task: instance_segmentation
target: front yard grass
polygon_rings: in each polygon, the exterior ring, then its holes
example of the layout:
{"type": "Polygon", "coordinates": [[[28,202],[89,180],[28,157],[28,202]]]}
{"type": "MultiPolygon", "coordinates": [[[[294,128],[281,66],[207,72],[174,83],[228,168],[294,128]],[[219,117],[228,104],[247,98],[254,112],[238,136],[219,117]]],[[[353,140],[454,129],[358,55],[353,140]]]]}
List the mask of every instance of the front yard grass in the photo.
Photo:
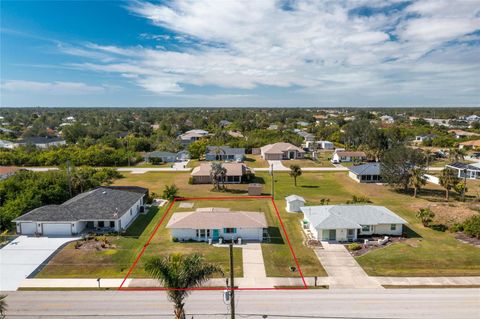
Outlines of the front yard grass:
{"type": "Polygon", "coordinates": [[[309,159],[298,159],[296,160],[283,160],[282,163],[285,167],[289,168],[292,165],[297,165],[301,167],[301,168],[316,167],[334,167],[332,163],[329,161],[320,161],[309,159]]]}
{"type": "Polygon", "coordinates": [[[260,155],[246,154],[245,156],[244,163],[247,167],[252,168],[268,168],[269,166],[268,161],[267,161],[260,157],[262,156],[260,155]]]}

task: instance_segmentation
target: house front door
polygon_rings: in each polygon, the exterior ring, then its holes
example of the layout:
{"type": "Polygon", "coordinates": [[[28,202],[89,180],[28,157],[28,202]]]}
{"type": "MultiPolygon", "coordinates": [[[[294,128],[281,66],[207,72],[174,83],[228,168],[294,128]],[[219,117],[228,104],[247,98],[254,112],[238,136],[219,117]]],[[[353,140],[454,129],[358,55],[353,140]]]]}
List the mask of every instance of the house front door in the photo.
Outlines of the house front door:
{"type": "Polygon", "coordinates": [[[219,230],[217,229],[213,229],[213,236],[212,234],[213,240],[218,240],[219,236],[219,230]]]}
{"type": "Polygon", "coordinates": [[[295,152],[289,152],[289,159],[294,159],[295,157],[295,152]]]}
{"type": "Polygon", "coordinates": [[[334,241],[336,240],[336,231],[335,229],[331,229],[330,231],[329,229],[329,240],[334,241]]]}

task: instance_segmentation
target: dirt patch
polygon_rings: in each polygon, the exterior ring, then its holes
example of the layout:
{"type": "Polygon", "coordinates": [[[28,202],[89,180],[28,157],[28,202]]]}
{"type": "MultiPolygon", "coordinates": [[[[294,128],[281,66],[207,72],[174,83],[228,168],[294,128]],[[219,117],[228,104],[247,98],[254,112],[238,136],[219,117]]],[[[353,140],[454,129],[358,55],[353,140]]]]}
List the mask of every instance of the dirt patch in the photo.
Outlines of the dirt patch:
{"type": "Polygon", "coordinates": [[[475,237],[471,237],[461,232],[460,232],[455,235],[455,237],[456,239],[462,242],[470,244],[480,248],[480,239],[475,237]]]}
{"type": "Polygon", "coordinates": [[[480,213],[476,210],[480,208],[480,203],[446,202],[442,202],[430,203],[426,205],[416,202],[412,202],[409,206],[412,210],[417,211],[421,208],[429,208],[435,213],[435,217],[433,223],[438,224],[443,224],[449,226],[455,223],[461,223],[466,219],[480,213]]]}
{"type": "Polygon", "coordinates": [[[108,239],[89,239],[85,240],[80,240],[75,243],[75,249],[89,251],[93,251],[91,250],[97,251],[101,251],[113,249],[116,249],[116,245],[112,244],[108,239]]]}

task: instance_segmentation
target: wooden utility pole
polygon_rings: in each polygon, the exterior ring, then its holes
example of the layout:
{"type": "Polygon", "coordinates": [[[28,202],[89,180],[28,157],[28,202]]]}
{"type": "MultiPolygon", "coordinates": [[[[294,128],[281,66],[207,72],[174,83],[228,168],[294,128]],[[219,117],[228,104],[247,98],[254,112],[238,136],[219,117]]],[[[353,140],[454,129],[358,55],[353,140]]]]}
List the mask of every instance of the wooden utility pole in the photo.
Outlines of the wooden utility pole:
{"type": "Polygon", "coordinates": [[[230,258],[230,288],[231,286],[230,295],[230,303],[231,315],[231,319],[235,319],[235,309],[234,290],[234,271],[233,252],[233,239],[232,242],[229,246],[230,258]]]}
{"type": "Polygon", "coordinates": [[[71,180],[71,174],[70,170],[71,170],[70,166],[70,162],[68,159],[66,163],[67,165],[67,177],[68,181],[69,193],[70,197],[72,197],[72,193],[71,180]]]}
{"type": "Polygon", "coordinates": [[[275,180],[274,179],[274,174],[273,165],[272,163],[270,168],[271,182],[271,193],[273,199],[274,197],[274,184],[275,180]]]}

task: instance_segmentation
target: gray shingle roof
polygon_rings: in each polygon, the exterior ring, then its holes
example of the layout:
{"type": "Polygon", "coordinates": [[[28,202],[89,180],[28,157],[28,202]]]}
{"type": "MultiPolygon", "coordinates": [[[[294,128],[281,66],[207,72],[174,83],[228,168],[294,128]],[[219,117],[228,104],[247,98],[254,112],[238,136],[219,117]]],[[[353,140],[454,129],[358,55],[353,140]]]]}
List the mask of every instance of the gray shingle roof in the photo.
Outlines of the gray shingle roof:
{"type": "Polygon", "coordinates": [[[176,157],[177,154],[175,153],[163,151],[154,151],[146,154],[148,155],[147,156],[151,158],[171,157],[176,157]]]}
{"type": "Polygon", "coordinates": [[[312,206],[300,207],[305,216],[315,228],[329,229],[348,228],[360,228],[360,225],[396,224],[406,224],[406,221],[385,207],[372,205],[326,205],[322,206],[312,206]]]}
{"type": "Polygon", "coordinates": [[[217,150],[219,155],[244,155],[245,153],[245,149],[243,148],[231,148],[227,146],[207,146],[206,153],[208,155],[217,155],[217,150]]]}
{"type": "Polygon", "coordinates": [[[466,168],[467,170],[476,171],[480,171],[480,168],[476,166],[459,162],[453,162],[455,163],[448,164],[445,166],[452,168],[459,169],[461,170],[466,168]]]}
{"type": "Polygon", "coordinates": [[[103,187],[98,188],[78,195],[60,205],[48,205],[37,208],[15,219],[14,221],[63,221],[67,222],[91,220],[114,220],[119,218],[125,214],[136,202],[144,196],[147,190],[145,188],[145,193],[134,191],[115,189],[103,187]]]}
{"type": "Polygon", "coordinates": [[[380,175],[380,163],[368,163],[351,167],[348,169],[357,175],[380,175]]]}
{"type": "Polygon", "coordinates": [[[27,137],[22,140],[16,141],[16,143],[36,144],[45,144],[49,143],[60,142],[65,141],[61,138],[57,137],[27,137]]]}

